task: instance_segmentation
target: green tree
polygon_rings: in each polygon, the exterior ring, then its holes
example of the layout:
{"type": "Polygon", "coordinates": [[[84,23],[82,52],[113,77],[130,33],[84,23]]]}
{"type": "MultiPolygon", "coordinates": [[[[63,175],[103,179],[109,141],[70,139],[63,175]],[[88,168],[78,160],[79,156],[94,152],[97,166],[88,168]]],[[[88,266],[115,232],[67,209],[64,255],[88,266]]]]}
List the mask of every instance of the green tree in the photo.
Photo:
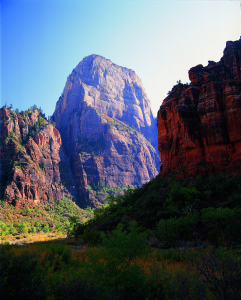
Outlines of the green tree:
{"type": "Polygon", "coordinates": [[[102,232],[101,237],[103,245],[107,250],[110,256],[116,259],[116,258],[123,263],[129,264],[132,259],[142,254],[145,254],[149,248],[145,243],[147,237],[147,233],[141,233],[142,228],[137,226],[137,221],[133,221],[129,223],[129,233],[123,229],[125,225],[119,224],[117,229],[111,232],[113,233],[107,235],[102,232]]]}
{"type": "Polygon", "coordinates": [[[15,226],[18,233],[27,233],[28,232],[28,228],[26,224],[24,223],[20,224],[18,224],[15,226]]]}
{"type": "Polygon", "coordinates": [[[166,198],[163,205],[164,211],[165,214],[171,216],[176,216],[179,214],[188,214],[192,213],[195,209],[199,202],[200,192],[195,188],[186,188],[179,185],[175,185],[166,196],[166,198]]]}

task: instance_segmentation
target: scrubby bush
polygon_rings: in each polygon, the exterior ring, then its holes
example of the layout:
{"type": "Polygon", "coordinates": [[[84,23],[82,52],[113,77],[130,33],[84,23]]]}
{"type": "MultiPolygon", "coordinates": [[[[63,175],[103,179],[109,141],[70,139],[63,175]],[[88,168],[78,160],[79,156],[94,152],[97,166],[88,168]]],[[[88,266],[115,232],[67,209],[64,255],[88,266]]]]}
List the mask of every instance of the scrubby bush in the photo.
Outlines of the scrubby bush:
{"type": "Polygon", "coordinates": [[[179,184],[172,186],[169,193],[167,193],[163,206],[164,210],[163,215],[172,217],[177,215],[178,214],[182,213],[183,214],[190,214],[198,205],[200,193],[196,188],[187,188],[183,187],[179,184]]]}
{"type": "Polygon", "coordinates": [[[141,232],[142,228],[138,227],[136,221],[132,221],[129,225],[128,231],[123,230],[124,225],[119,224],[118,228],[109,234],[101,233],[101,237],[103,245],[108,252],[110,256],[115,256],[117,251],[121,258],[122,262],[125,260],[131,261],[135,257],[141,255],[145,255],[149,248],[146,244],[147,232],[141,232]]]}
{"type": "Polygon", "coordinates": [[[3,236],[10,234],[12,235],[13,234],[17,231],[16,230],[13,225],[12,223],[8,223],[8,224],[1,221],[0,222],[0,226],[1,230],[0,235],[3,236]]]}
{"type": "Polygon", "coordinates": [[[118,228],[109,234],[101,233],[101,237],[103,245],[101,252],[102,263],[95,264],[99,259],[98,255],[94,252],[89,252],[90,264],[89,268],[92,268],[92,272],[94,272],[98,279],[98,283],[105,289],[109,288],[117,290],[119,289],[123,299],[145,299],[144,291],[146,276],[138,265],[134,263],[134,259],[142,255],[146,255],[149,248],[145,243],[146,235],[140,232],[141,228],[138,227],[136,222],[131,222],[129,228],[128,232],[123,230],[123,226],[118,226],[118,228]]]}
{"type": "Polygon", "coordinates": [[[240,241],[241,237],[241,209],[237,208],[231,209],[227,207],[226,208],[218,207],[220,208],[208,207],[210,208],[202,209],[201,222],[209,229],[208,238],[209,241],[218,245],[223,244],[227,244],[234,243],[240,241]]]}
{"type": "Polygon", "coordinates": [[[101,233],[93,228],[86,228],[81,236],[82,239],[84,243],[90,245],[90,246],[94,246],[98,245],[101,241],[101,233]]]}
{"type": "Polygon", "coordinates": [[[15,255],[11,252],[7,254],[7,251],[1,251],[1,299],[10,299],[8,300],[17,299],[40,299],[38,300],[46,299],[46,290],[44,284],[42,280],[42,268],[38,262],[40,256],[35,253],[25,252],[19,256],[15,255]]]}
{"type": "Polygon", "coordinates": [[[210,289],[215,293],[216,299],[225,300],[237,300],[241,299],[241,284],[240,286],[241,278],[241,260],[236,258],[229,255],[223,255],[220,259],[215,252],[205,252],[199,259],[191,257],[189,259],[190,265],[190,269],[197,271],[201,275],[202,281],[210,286],[210,289]]]}
{"type": "Polygon", "coordinates": [[[121,291],[119,290],[103,291],[96,283],[89,280],[88,281],[78,276],[66,281],[59,280],[54,283],[52,287],[52,293],[56,298],[54,299],[63,300],[72,300],[76,299],[89,300],[121,300],[121,291]]]}
{"type": "Polygon", "coordinates": [[[18,233],[28,233],[28,228],[26,224],[24,223],[20,224],[16,224],[15,227],[18,233]]]}
{"type": "Polygon", "coordinates": [[[194,212],[191,214],[186,216],[182,216],[178,218],[161,219],[157,224],[156,229],[157,227],[157,236],[162,244],[165,246],[177,246],[183,241],[191,240],[194,227],[198,222],[199,220],[199,216],[198,212],[194,212]]]}

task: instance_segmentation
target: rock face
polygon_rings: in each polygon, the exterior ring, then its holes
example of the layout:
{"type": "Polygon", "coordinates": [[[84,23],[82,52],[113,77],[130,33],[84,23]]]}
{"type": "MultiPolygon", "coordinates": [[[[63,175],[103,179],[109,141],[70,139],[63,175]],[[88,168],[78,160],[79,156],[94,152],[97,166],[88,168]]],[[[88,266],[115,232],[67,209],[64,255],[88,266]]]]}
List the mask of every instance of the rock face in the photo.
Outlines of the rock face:
{"type": "Polygon", "coordinates": [[[156,124],[151,111],[150,103],[142,85],[141,81],[133,71],[116,65],[101,56],[92,55],[83,59],[68,78],[62,95],[57,103],[53,118],[57,128],[61,134],[65,150],[69,158],[71,167],[75,176],[81,198],[88,202],[90,198],[94,204],[97,196],[91,193],[91,187],[98,185],[104,187],[112,188],[117,186],[140,185],[157,175],[157,168],[159,160],[157,153],[157,133],[156,124]]]}
{"type": "Polygon", "coordinates": [[[41,117],[38,110],[16,114],[11,109],[3,107],[0,111],[0,119],[1,141],[0,149],[1,163],[0,173],[1,191],[1,198],[18,207],[24,206],[25,203],[33,203],[46,202],[50,198],[59,200],[64,196],[72,196],[77,200],[77,193],[73,177],[65,154],[63,148],[60,134],[56,128],[41,117]]]}
{"type": "Polygon", "coordinates": [[[241,40],[233,42],[227,42],[223,57],[218,63],[212,61],[205,67],[198,65],[189,70],[190,85],[179,84],[174,86],[170,94],[164,101],[160,108],[157,121],[158,131],[158,145],[162,161],[160,173],[163,176],[177,170],[181,177],[190,175],[207,174],[222,171],[227,171],[234,172],[241,169],[241,40]]]}

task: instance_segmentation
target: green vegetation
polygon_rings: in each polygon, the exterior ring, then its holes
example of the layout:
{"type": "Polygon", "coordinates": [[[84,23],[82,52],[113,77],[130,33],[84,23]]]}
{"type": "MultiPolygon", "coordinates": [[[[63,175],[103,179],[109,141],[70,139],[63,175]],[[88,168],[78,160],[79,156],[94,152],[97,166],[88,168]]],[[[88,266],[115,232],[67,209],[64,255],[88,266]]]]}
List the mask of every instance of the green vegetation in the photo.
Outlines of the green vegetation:
{"type": "MultiPolygon", "coordinates": [[[[27,203],[23,208],[17,208],[2,201],[0,209],[1,242],[14,241],[32,236],[48,235],[52,234],[57,238],[62,234],[68,234],[69,239],[21,246],[1,244],[1,253],[0,278],[2,299],[170,299],[241,299],[241,251],[241,175],[221,174],[178,180],[175,177],[182,169],[165,178],[158,177],[136,189],[123,187],[111,188],[101,185],[88,186],[89,192],[95,193],[105,199],[105,204],[93,211],[89,208],[82,210],[66,197],[59,201],[52,200],[35,206],[27,203]]],[[[2,142],[9,143],[18,148],[18,156],[22,155],[25,142],[22,137],[18,141],[14,132],[2,142]]],[[[134,130],[118,120],[107,117],[107,126],[114,126],[120,130],[129,130],[129,133],[134,134],[134,130]]],[[[41,115],[33,127],[32,135],[39,131],[46,122],[41,115]]],[[[80,152],[91,149],[95,144],[86,144],[81,142],[80,152]]],[[[16,113],[21,114],[22,127],[31,112],[16,113]]],[[[14,112],[11,112],[8,122],[14,120],[14,112]]],[[[99,152],[105,147],[100,139],[99,152]]],[[[21,164],[15,161],[14,167],[22,168],[21,164]]],[[[177,94],[184,86],[178,83],[177,94]]],[[[44,171],[45,165],[43,160],[39,165],[44,171]]],[[[94,157],[98,154],[90,150],[94,157]]],[[[3,181],[2,188],[7,184],[3,181]]]]}
{"type": "Polygon", "coordinates": [[[177,83],[178,84],[173,86],[171,91],[168,91],[167,95],[173,97],[179,97],[183,91],[184,90],[189,87],[189,83],[184,83],[186,84],[181,83],[181,80],[178,80],[177,83]]]}
{"type": "Polygon", "coordinates": [[[93,252],[85,252],[92,255],[88,265],[92,275],[87,278],[91,280],[95,280],[98,285],[109,291],[121,291],[116,299],[241,299],[241,253],[239,249],[241,242],[241,188],[240,183],[241,175],[221,174],[206,176],[199,176],[193,179],[178,180],[172,175],[165,178],[158,177],[137,189],[127,189],[124,195],[108,196],[109,204],[105,207],[99,208],[94,211],[94,218],[83,224],[74,223],[73,234],[80,236],[86,245],[101,247],[93,252]],[[129,283],[121,277],[123,271],[129,283]]]}
{"type": "MultiPolygon", "coordinates": [[[[17,142],[23,145],[27,143],[29,139],[29,137],[32,137],[42,129],[43,129],[48,122],[46,119],[45,115],[42,111],[41,107],[39,108],[35,105],[31,107],[28,110],[19,112],[19,110],[15,108],[15,111],[11,110],[8,111],[8,119],[5,119],[4,122],[13,122],[13,132],[9,134],[9,136],[5,138],[5,140],[1,139],[1,144],[5,142],[6,144],[10,141],[17,140],[17,142]],[[35,110],[37,110],[39,114],[38,116],[38,120],[31,127],[27,125],[26,120],[31,118],[32,115],[35,110]],[[18,118],[18,122],[20,129],[20,135],[17,137],[15,134],[15,129],[16,131],[14,117],[17,116],[18,118]],[[23,138],[22,133],[23,128],[25,128],[28,127],[27,130],[28,133],[24,140],[23,138]]],[[[6,105],[0,109],[4,110],[6,109],[6,105]]],[[[11,105],[9,108],[12,109],[11,105]]]]}
{"type": "Polygon", "coordinates": [[[130,222],[128,228],[124,231],[124,226],[120,225],[110,233],[100,233],[97,247],[81,248],[81,246],[76,247],[76,241],[55,241],[21,246],[13,245],[1,245],[0,285],[2,299],[97,299],[116,299],[120,300],[129,299],[207,299],[241,299],[241,288],[240,284],[241,274],[240,252],[226,249],[214,249],[210,247],[204,250],[198,250],[189,248],[164,250],[152,248],[145,243],[148,232],[143,232],[143,228],[137,226],[137,222],[130,222]]]}
{"type": "Polygon", "coordinates": [[[106,146],[104,138],[104,136],[101,136],[99,139],[95,140],[88,140],[87,138],[83,139],[79,138],[78,141],[78,148],[80,156],[83,152],[89,153],[92,153],[92,156],[96,156],[94,155],[103,152],[106,146]]]}
{"type": "Polygon", "coordinates": [[[241,299],[241,253],[239,249],[241,240],[241,188],[240,183],[241,175],[219,174],[214,176],[199,176],[193,179],[176,180],[174,176],[163,178],[158,177],[137,189],[127,189],[124,195],[109,195],[106,200],[109,204],[95,210],[93,218],[87,221],[92,211],[86,209],[77,211],[66,198],[58,202],[53,201],[40,207],[25,207],[19,210],[2,203],[2,231],[3,235],[22,236],[29,234],[33,231],[40,232],[56,231],[69,232],[69,238],[61,241],[54,241],[23,246],[1,245],[1,289],[3,299],[13,299],[17,297],[24,299],[155,299],[218,299],[241,299]],[[22,211],[16,223],[12,210],[22,211]]]}
{"type": "Polygon", "coordinates": [[[35,122],[29,133],[29,136],[33,137],[35,134],[39,133],[40,130],[43,129],[48,122],[39,115],[38,116],[38,121],[35,122]]]}
{"type": "Polygon", "coordinates": [[[135,134],[136,132],[135,128],[115,118],[112,118],[104,114],[101,114],[102,117],[106,120],[108,125],[111,127],[115,127],[118,131],[122,131],[126,132],[130,134],[135,134]]]}
{"type": "MultiPolygon", "coordinates": [[[[150,232],[150,236],[157,238],[160,247],[174,247],[183,245],[189,243],[198,244],[202,244],[204,241],[216,246],[238,246],[241,242],[241,188],[240,183],[241,175],[233,176],[229,174],[220,174],[216,175],[204,177],[199,176],[193,179],[177,180],[172,176],[165,178],[156,178],[141,187],[134,190],[128,188],[124,195],[111,196],[110,203],[104,208],[96,209],[94,218],[85,224],[85,228],[93,227],[97,228],[101,231],[112,230],[120,223],[128,225],[131,220],[137,220],[139,225],[150,232]]],[[[80,233],[84,231],[83,224],[80,227],[80,233]]],[[[77,225],[75,234],[78,235],[78,227],[77,225]]]]}
{"type": "Polygon", "coordinates": [[[80,209],[71,199],[63,198],[59,201],[49,200],[50,201],[43,204],[34,205],[28,204],[21,208],[17,208],[1,200],[0,206],[1,210],[0,211],[1,238],[3,241],[18,239],[22,237],[27,237],[32,234],[39,233],[46,233],[67,234],[72,228],[73,224],[72,219],[75,218],[75,221],[84,222],[92,216],[92,211],[80,209]]]}
{"type": "Polygon", "coordinates": [[[105,185],[101,185],[99,182],[97,185],[93,184],[91,186],[89,185],[87,186],[88,190],[96,192],[97,195],[105,195],[107,196],[106,200],[108,201],[108,195],[111,195],[123,192],[127,190],[128,188],[123,185],[111,188],[109,188],[105,185]]]}

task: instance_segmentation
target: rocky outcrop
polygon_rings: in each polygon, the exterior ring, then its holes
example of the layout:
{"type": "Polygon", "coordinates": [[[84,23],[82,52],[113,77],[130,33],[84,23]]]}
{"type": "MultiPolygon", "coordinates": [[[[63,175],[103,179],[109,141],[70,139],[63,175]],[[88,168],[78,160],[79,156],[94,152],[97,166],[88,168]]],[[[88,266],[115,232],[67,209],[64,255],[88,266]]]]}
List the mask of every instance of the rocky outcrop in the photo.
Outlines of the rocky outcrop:
{"type": "Polygon", "coordinates": [[[94,202],[102,200],[92,193],[92,187],[97,185],[110,188],[118,186],[137,186],[153,178],[157,173],[158,160],[157,149],[157,128],[151,110],[150,103],[140,80],[133,71],[116,65],[101,56],[93,55],[87,57],[76,67],[68,78],[62,95],[56,105],[53,120],[61,134],[65,150],[70,160],[70,164],[76,179],[82,200],[94,202]]]}
{"type": "Polygon", "coordinates": [[[194,67],[189,70],[189,76],[191,83],[186,85],[180,83],[174,87],[167,98],[163,102],[158,113],[157,125],[158,127],[158,145],[162,162],[160,173],[163,176],[175,171],[182,177],[190,175],[207,174],[222,171],[227,171],[234,172],[241,169],[241,40],[233,42],[227,42],[223,57],[217,63],[210,60],[208,66],[204,67],[201,65],[194,67]]]}
{"type": "Polygon", "coordinates": [[[60,134],[53,125],[42,118],[38,110],[24,112],[16,114],[9,108],[3,107],[0,111],[0,119],[1,141],[0,149],[1,163],[0,173],[1,191],[1,198],[18,207],[24,206],[26,202],[36,204],[40,202],[46,202],[51,198],[59,201],[63,196],[68,196],[72,195],[75,200],[77,199],[77,193],[74,180],[69,167],[68,161],[64,152],[60,134]]]}

